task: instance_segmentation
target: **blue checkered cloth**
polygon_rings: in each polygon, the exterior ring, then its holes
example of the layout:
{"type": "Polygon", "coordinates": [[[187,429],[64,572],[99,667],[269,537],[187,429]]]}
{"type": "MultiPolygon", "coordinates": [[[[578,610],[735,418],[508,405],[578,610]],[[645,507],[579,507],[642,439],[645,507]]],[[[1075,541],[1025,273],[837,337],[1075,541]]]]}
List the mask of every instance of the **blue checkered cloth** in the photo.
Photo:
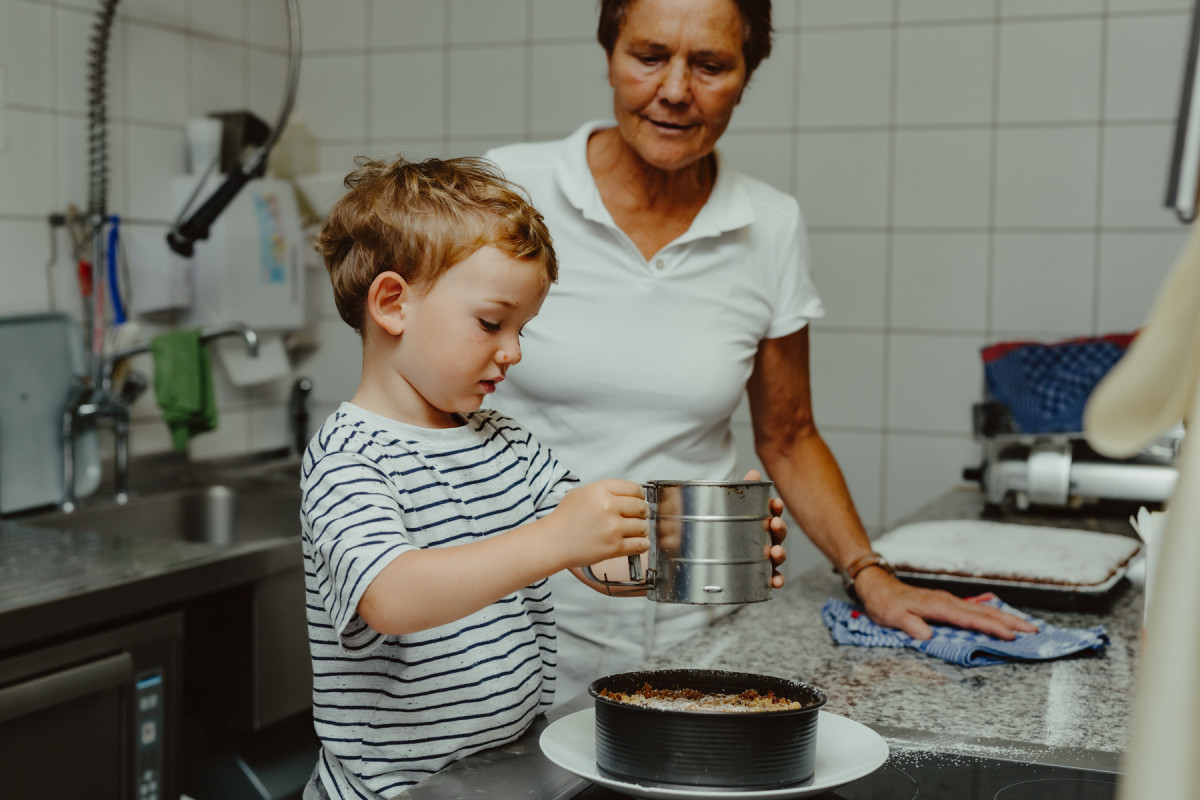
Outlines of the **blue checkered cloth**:
{"type": "Polygon", "coordinates": [[[1040,661],[1051,660],[1086,651],[1102,651],[1110,642],[1104,626],[1082,629],[1059,628],[1008,606],[990,592],[977,600],[1029,621],[1040,627],[1036,633],[1017,633],[1014,640],[1008,641],[956,627],[932,625],[933,635],[929,640],[916,640],[900,630],[883,627],[871,621],[861,607],[833,597],[827,600],[821,611],[822,619],[838,644],[874,647],[909,647],[959,666],[970,667],[1021,661],[1040,661]]]}
{"type": "Polygon", "coordinates": [[[1047,344],[1032,342],[1010,342],[987,346],[982,351],[987,392],[1007,406],[1020,433],[1069,433],[1083,431],[1083,412],[1090,395],[1099,382],[1123,355],[1133,334],[1111,334],[1106,336],[1047,344]]]}

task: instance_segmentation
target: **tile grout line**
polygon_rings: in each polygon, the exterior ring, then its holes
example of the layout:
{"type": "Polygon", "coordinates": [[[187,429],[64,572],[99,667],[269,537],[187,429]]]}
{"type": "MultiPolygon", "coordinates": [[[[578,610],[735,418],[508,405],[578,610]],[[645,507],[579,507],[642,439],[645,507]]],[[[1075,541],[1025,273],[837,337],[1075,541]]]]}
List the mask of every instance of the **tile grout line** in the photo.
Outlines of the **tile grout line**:
{"type": "Polygon", "coordinates": [[[1097,136],[1096,193],[1094,215],[1096,231],[1093,235],[1093,275],[1091,321],[1092,334],[1099,334],[1102,269],[1104,170],[1106,135],[1105,117],[1107,112],[1106,96],[1107,88],[1107,64],[1109,41],[1109,0],[1103,0],[1104,15],[1101,20],[1099,95],[1099,104],[1097,126],[1097,136]]]}
{"type": "Polygon", "coordinates": [[[892,318],[891,311],[894,274],[896,165],[898,107],[899,39],[899,0],[892,1],[890,72],[889,81],[887,202],[885,234],[884,279],[883,359],[881,382],[881,395],[879,489],[877,526],[886,529],[888,517],[888,461],[890,446],[889,429],[892,340],[892,318]]]}

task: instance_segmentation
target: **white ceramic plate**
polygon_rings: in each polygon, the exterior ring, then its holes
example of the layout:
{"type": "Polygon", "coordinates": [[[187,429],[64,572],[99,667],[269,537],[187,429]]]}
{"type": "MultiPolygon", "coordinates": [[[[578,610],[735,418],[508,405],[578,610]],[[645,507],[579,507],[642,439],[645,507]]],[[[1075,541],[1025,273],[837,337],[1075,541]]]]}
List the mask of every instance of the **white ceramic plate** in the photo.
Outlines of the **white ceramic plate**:
{"type": "Polygon", "coordinates": [[[681,800],[685,798],[721,798],[725,800],[762,800],[803,797],[821,793],[868,775],[884,763],[889,755],[888,745],[880,735],[866,726],[830,712],[819,712],[813,781],[806,785],[760,790],[738,790],[648,786],[612,778],[601,774],[596,766],[594,709],[588,708],[559,719],[545,729],[540,738],[540,747],[548,759],[560,767],[590,781],[639,798],[681,800]]]}

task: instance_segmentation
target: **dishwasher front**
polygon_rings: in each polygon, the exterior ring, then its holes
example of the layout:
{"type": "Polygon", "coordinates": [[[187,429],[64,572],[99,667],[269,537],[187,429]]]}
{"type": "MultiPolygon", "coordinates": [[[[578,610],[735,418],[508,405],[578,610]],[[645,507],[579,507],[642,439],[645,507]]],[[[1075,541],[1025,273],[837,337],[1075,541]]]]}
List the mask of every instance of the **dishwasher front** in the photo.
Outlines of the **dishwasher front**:
{"type": "Polygon", "coordinates": [[[74,637],[47,646],[0,657],[0,780],[6,800],[83,797],[153,800],[178,798],[183,615],[174,613],[74,637]]]}

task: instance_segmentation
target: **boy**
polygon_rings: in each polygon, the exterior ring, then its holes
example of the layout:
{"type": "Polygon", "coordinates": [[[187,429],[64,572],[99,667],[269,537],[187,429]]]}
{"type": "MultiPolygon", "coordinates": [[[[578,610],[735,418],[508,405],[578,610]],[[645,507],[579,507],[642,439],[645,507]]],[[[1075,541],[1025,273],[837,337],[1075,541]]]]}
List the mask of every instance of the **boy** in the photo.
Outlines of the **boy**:
{"type": "Polygon", "coordinates": [[[553,700],[556,660],[553,609],[545,578],[554,572],[647,551],[648,507],[638,484],[614,479],[581,486],[520,424],[479,406],[521,356],[520,330],[538,311],[558,270],[552,244],[540,215],[481,159],[380,162],[360,159],[315,243],[330,273],[338,312],[363,338],[363,369],[357,393],[328,419],[307,448],[302,469],[302,520],[310,642],[314,673],[314,722],[323,747],[305,798],[389,797],[469,753],[515,740],[553,700]]]}

